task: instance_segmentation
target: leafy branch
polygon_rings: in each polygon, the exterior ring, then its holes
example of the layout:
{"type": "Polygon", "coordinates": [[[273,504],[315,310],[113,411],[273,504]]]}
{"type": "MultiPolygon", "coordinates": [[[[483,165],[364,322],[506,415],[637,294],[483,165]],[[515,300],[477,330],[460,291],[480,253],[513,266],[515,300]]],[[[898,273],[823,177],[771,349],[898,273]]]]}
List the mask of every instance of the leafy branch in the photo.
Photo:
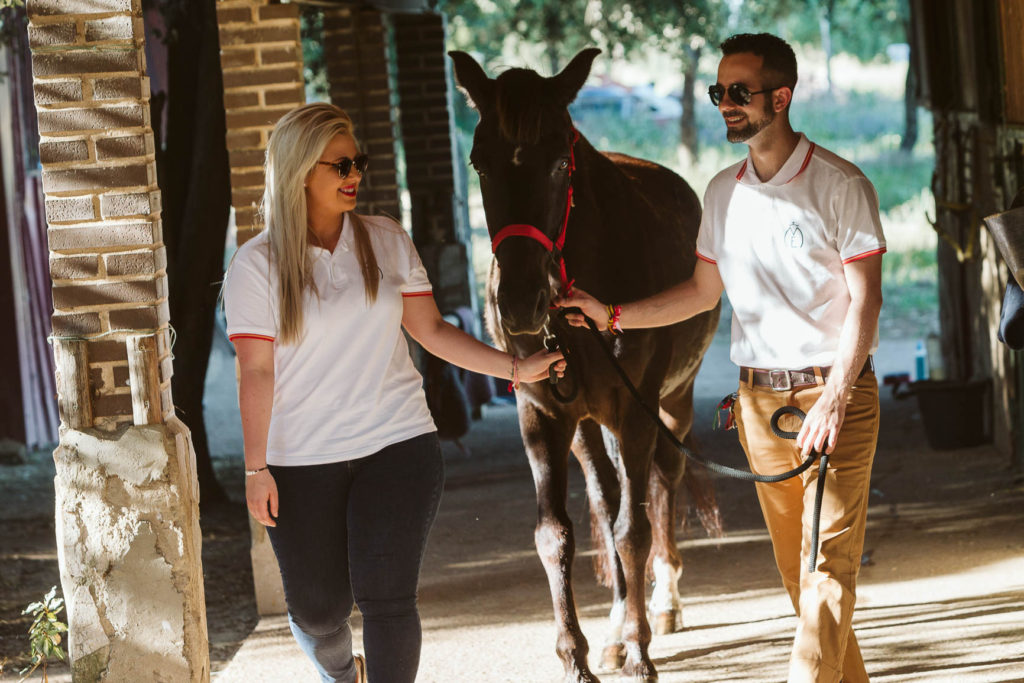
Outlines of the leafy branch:
{"type": "Polygon", "coordinates": [[[38,668],[42,665],[42,679],[44,683],[48,680],[46,669],[49,662],[54,658],[65,661],[65,654],[61,646],[62,638],[61,634],[67,632],[67,625],[57,619],[64,606],[64,600],[56,596],[57,587],[53,586],[42,601],[31,603],[21,614],[30,614],[35,618],[29,629],[31,662],[29,666],[19,672],[23,675],[20,681],[24,681],[38,668]]]}

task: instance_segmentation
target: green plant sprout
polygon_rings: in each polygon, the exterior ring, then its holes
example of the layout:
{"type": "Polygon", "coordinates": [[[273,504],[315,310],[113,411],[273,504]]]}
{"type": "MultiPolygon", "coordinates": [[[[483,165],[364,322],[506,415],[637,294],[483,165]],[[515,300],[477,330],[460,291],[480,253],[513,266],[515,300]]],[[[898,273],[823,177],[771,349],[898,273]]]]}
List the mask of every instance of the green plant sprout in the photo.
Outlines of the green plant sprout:
{"type": "Polygon", "coordinates": [[[24,681],[38,668],[42,665],[42,679],[44,683],[48,681],[46,670],[49,661],[53,659],[65,660],[65,654],[61,646],[62,638],[61,634],[67,632],[67,626],[58,620],[59,613],[64,609],[64,600],[56,596],[57,587],[53,586],[41,602],[33,602],[21,614],[30,614],[35,618],[29,630],[31,663],[18,673],[22,674],[20,681],[24,681]]]}

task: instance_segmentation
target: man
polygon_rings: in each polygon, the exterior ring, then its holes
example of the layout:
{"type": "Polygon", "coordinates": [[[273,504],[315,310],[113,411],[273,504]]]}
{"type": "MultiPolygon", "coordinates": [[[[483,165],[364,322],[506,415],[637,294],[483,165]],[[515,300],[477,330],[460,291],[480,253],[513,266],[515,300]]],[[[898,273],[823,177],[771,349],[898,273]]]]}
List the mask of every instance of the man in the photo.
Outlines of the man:
{"type": "MultiPolygon", "coordinates": [[[[724,288],[733,306],[731,360],[742,367],[735,415],[742,446],[755,473],[777,474],[795,467],[812,449],[830,454],[820,525],[820,548],[814,573],[807,570],[813,501],[818,478],[816,466],[785,482],[755,485],[781,574],[799,618],[790,664],[789,681],[860,683],[868,679],[851,622],[863,544],[870,478],[878,431],[878,389],[869,354],[877,347],[877,321],[881,303],[881,261],[885,248],[874,187],[855,166],[793,131],[788,113],[797,79],[796,58],[788,43],[770,34],[741,34],[724,41],[717,82],[708,92],[725,120],[728,141],[748,144],[749,157],[719,173],[708,186],[697,244],[698,263],[691,279],[646,299],[611,308],[580,291],[559,305],[580,307],[585,315],[609,327],[640,328],[672,324],[715,306],[724,288]],[[795,442],[776,438],[769,429],[769,419],[778,407],[793,405],[808,413],[795,442]]],[[[566,317],[576,326],[586,324],[581,314],[566,317]]]]}

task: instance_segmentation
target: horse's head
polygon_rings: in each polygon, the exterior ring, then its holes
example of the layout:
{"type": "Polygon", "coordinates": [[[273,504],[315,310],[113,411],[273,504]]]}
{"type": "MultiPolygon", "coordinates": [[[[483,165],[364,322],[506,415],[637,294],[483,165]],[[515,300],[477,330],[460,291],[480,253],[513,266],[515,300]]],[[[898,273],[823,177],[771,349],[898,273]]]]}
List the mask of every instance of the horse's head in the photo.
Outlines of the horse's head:
{"type": "Polygon", "coordinates": [[[580,52],[561,73],[547,79],[528,69],[510,69],[494,79],[488,78],[478,63],[465,52],[451,52],[457,79],[480,114],[470,159],[479,176],[488,228],[500,272],[497,302],[503,325],[510,334],[536,333],[543,327],[553,295],[560,283],[558,265],[564,228],[568,216],[571,177],[575,164],[573,146],[577,135],[567,109],[588,76],[593,61],[600,50],[593,48],[580,52]]]}

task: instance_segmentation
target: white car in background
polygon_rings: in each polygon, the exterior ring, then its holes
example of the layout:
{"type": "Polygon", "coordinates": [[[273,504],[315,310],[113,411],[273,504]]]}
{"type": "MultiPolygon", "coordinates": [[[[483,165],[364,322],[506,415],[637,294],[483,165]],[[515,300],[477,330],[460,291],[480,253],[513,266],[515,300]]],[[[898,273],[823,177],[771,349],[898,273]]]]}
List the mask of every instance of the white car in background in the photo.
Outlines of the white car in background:
{"type": "Polygon", "coordinates": [[[678,99],[657,94],[650,85],[642,85],[629,88],[614,84],[598,86],[586,86],[581,89],[575,100],[569,107],[574,118],[584,118],[594,115],[613,115],[625,120],[641,118],[660,125],[678,121],[682,114],[682,105],[678,99]]]}

